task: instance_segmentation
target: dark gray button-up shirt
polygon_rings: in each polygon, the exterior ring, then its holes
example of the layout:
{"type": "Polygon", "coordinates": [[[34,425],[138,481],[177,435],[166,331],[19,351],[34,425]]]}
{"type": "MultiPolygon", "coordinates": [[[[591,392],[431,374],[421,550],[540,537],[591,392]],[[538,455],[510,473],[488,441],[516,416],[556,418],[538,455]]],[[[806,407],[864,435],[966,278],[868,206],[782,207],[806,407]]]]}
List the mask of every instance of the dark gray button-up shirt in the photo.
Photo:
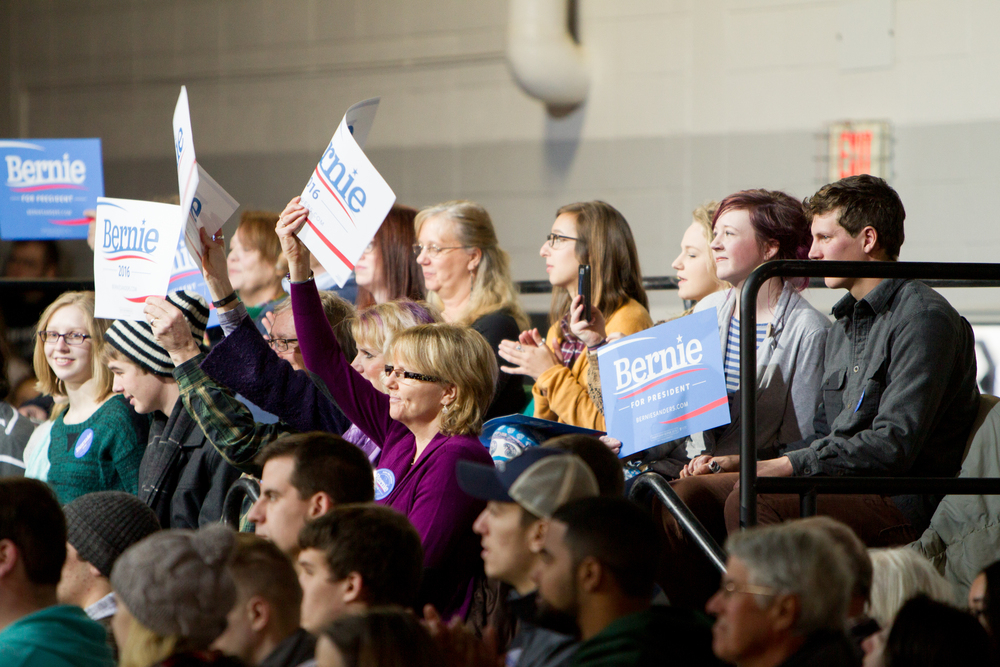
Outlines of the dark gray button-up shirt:
{"type": "Polygon", "coordinates": [[[817,413],[816,438],[787,447],[795,475],[955,476],[960,467],[963,450],[978,409],[974,339],[971,327],[941,295],[918,281],[896,279],[883,281],[860,301],[848,294],[835,305],[833,313],[837,320],[827,336],[821,407],[817,413]]]}

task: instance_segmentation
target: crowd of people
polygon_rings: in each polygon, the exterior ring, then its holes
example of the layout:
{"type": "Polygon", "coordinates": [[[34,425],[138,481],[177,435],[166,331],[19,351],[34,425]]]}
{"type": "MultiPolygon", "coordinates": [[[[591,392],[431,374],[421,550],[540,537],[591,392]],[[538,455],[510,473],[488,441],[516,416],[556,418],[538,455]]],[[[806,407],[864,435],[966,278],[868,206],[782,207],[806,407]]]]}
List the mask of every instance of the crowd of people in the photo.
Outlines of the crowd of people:
{"type": "MultiPolygon", "coordinates": [[[[352,282],[339,289],[297,236],[309,212],[297,196],[279,213],[245,212],[231,241],[201,232],[202,270],[213,303],[188,290],[146,299],[143,321],[95,319],[93,292],[68,292],[47,301],[27,292],[37,324],[14,319],[4,342],[0,413],[0,664],[21,666],[254,667],[417,665],[542,667],[664,664],[766,666],[996,665],[998,543],[990,511],[928,495],[821,495],[816,517],[800,518],[797,496],[759,495],[757,529],[739,527],[740,297],[753,269],[775,258],[891,262],[899,258],[905,213],[898,194],[880,178],[857,176],[829,184],[802,202],[779,191],[743,190],[695,210],[674,264],[686,314],[716,309],[731,423],[619,459],[623,442],[590,434],[606,427],[596,353],[610,341],[653,327],[634,236],[623,214],[602,200],[561,206],[539,250],[553,288],[548,332],[531,327],[488,212],[473,201],[451,201],[419,210],[395,205],[357,264],[352,282]],[[664,504],[627,491],[643,472],[662,476],[728,556],[722,575],[664,504]],[[242,477],[256,481],[260,497],[245,500],[235,522],[230,494],[242,477]],[[580,267],[590,266],[591,293],[577,293],[580,267]]],[[[1000,408],[978,390],[972,327],[937,292],[914,280],[827,277],[828,288],[847,290],[829,318],[803,298],[804,282],[770,278],[757,295],[755,336],[758,476],[956,476],[997,457],[1000,408]]],[[[12,251],[8,274],[50,276],[44,243],[22,242],[12,251]]]]}

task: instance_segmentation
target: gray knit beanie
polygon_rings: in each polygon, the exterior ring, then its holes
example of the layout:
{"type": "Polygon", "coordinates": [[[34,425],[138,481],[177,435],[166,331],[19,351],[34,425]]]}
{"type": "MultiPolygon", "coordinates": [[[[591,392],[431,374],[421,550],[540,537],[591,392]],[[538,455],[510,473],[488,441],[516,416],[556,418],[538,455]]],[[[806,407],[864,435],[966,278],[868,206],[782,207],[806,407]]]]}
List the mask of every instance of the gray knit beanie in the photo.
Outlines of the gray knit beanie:
{"type": "Polygon", "coordinates": [[[216,524],[197,530],[166,530],[153,534],[130,548],[115,563],[111,576],[111,584],[118,598],[141,624],[161,636],[177,636],[186,638],[195,644],[194,648],[205,648],[226,629],[227,615],[236,602],[236,587],[227,567],[235,546],[235,535],[230,529],[216,524]]]}
{"type": "Polygon", "coordinates": [[[63,507],[67,528],[67,540],[76,550],[80,559],[91,564],[99,570],[102,576],[109,578],[115,561],[126,549],[151,534],[160,530],[160,524],[154,512],[134,495],[119,491],[102,491],[82,495],[63,507]]]}
{"type": "MultiPolygon", "coordinates": [[[[156,342],[150,325],[144,320],[115,320],[105,334],[105,341],[147,372],[165,377],[172,376],[174,365],[167,351],[156,342]]],[[[202,296],[193,291],[184,290],[168,294],[166,300],[181,310],[190,327],[195,340],[200,344],[204,336],[210,311],[207,303],[202,296]]]]}

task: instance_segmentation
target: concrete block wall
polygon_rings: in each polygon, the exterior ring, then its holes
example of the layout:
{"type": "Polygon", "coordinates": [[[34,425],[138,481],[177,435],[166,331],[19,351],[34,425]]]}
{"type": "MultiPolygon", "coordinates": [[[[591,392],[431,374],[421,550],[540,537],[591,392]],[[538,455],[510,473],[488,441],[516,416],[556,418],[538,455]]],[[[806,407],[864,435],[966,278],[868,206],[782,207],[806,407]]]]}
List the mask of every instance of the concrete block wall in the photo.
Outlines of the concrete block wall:
{"type": "MultiPolygon", "coordinates": [[[[10,87],[11,126],[19,137],[100,136],[104,142],[107,194],[142,199],[176,191],[169,122],[181,83],[188,85],[198,159],[242,204],[280,209],[301,188],[348,105],[376,94],[383,100],[366,150],[402,201],[417,206],[458,197],[477,199],[490,209],[519,279],[544,278],[537,250],[559,204],[602,197],[621,209],[635,229],[646,274],[666,275],[692,207],[746,187],[769,187],[805,197],[824,182],[820,136],[829,122],[845,119],[884,119],[893,123],[893,181],[908,208],[907,240],[902,257],[910,260],[993,261],[1000,250],[1000,235],[990,197],[1000,169],[1000,45],[992,38],[1000,7],[994,0],[861,0],[892,3],[892,65],[864,70],[842,70],[839,54],[846,0],[579,0],[580,32],[593,77],[589,101],[567,117],[553,118],[515,86],[504,61],[506,3],[501,0],[141,0],[10,0],[10,87]]],[[[1000,297],[956,291],[952,299],[972,316],[982,318],[1000,310],[1000,297]]],[[[88,258],[80,252],[76,270],[85,274],[88,258]]],[[[673,309],[672,297],[664,294],[657,308],[673,309]]]]}

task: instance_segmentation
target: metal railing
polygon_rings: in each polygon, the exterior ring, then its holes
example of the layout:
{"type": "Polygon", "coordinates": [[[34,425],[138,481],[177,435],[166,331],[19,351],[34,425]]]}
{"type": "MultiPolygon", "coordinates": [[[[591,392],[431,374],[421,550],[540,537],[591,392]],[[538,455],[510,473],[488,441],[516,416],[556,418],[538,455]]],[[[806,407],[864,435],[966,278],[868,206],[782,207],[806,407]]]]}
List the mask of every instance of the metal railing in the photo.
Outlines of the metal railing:
{"type": "MultiPolygon", "coordinates": [[[[817,493],[847,494],[852,493],[873,493],[889,495],[908,493],[940,493],[973,495],[1000,494],[1000,478],[980,479],[958,478],[895,478],[873,477],[837,478],[808,477],[786,478],[757,478],[756,423],[756,391],[740,391],[741,430],[740,453],[740,527],[754,526],[757,522],[757,494],[762,493],[799,493],[804,516],[815,513],[817,493]]],[[[1000,264],[972,263],[886,262],[849,262],[794,260],[779,260],[765,263],[753,271],[744,283],[741,296],[740,359],[740,387],[756,387],[756,309],[758,292],[768,279],[775,277],[896,278],[917,279],[933,287],[1000,287],[1000,264]]]]}
{"type": "Polygon", "coordinates": [[[636,477],[632,484],[629,495],[632,500],[640,500],[646,492],[652,492],[675,518],[680,526],[710,560],[715,568],[721,573],[725,572],[726,553],[711,536],[703,525],[679,497],[665,478],[654,472],[646,472],[636,477]]]}
{"type": "Polygon", "coordinates": [[[234,529],[239,531],[241,514],[244,498],[249,499],[253,504],[258,500],[260,493],[259,483],[254,479],[247,477],[240,477],[229,489],[224,500],[222,516],[220,522],[234,529]]]}

